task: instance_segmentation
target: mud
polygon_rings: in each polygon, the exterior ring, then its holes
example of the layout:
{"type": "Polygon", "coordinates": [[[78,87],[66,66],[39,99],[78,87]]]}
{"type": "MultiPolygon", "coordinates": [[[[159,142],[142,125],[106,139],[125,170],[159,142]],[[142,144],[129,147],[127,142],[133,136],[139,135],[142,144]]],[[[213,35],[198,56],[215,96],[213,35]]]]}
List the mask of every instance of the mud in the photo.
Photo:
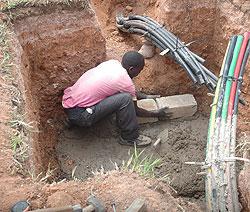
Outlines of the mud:
{"type": "MultiPolygon", "coordinates": [[[[208,119],[198,113],[186,120],[180,119],[169,121],[161,121],[157,123],[153,123],[140,125],[140,133],[151,137],[154,143],[161,131],[167,128],[169,132],[168,138],[165,143],[161,143],[155,147],[153,145],[147,147],[140,158],[141,160],[147,156],[153,155],[153,160],[157,159],[162,159],[162,167],[155,169],[156,178],[162,178],[167,175],[168,183],[173,189],[176,196],[181,196],[189,198],[195,201],[200,198],[204,198],[204,177],[196,174],[202,171],[200,167],[187,165],[183,162],[191,161],[200,162],[205,160],[206,139],[208,126],[208,119]]],[[[60,166],[69,179],[72,178],[72,171],[74,170],[74,177],[84,180],[88,178],[93,177],[95,173],[102,172],[106,173],[114,169],[123,167],[123,162],[127,163],[129,159],[134,151],[134,147],[125,147],[118,144],[119,128],[111,123],[110,118],[102,121],[90,128],[73,127],[72,129],[61,132],[58,138],[58,142],[56,146],[57,157],[60,162],[60,166]],[[127,154],[130,150],[130,156],[127,154]]],[[[138,153],[143,149],[137,149],[138,153]]],[[[204,207],[204,202],[200,205],[204,207]]]]}

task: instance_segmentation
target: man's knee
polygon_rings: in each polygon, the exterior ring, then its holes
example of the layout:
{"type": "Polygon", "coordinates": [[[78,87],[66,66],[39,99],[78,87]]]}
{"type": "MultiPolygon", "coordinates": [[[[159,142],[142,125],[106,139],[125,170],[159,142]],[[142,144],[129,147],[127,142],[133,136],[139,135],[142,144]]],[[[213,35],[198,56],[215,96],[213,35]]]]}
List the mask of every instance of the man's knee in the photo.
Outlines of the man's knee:
{"type": "Polygon", "coordinates": [[[128,93],[121,93],[119,94],[121,99],[126,102],[128,102],[132,101],[132,96],[128,93]]]}

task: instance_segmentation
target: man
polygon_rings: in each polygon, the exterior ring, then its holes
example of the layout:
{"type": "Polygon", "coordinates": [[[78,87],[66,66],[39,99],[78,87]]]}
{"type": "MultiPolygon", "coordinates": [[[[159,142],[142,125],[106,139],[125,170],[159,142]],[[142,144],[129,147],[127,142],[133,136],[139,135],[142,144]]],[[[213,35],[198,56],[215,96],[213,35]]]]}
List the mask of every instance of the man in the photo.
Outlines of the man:
{"type": "Polygon", "coordinates": [[[66,89],[62,99],[64,110],[67,116],[66,123],[81,126],[90,126],[99,120],[112,114],[112,113],[116,113],[121,131],[121,135],[118,141],[120,145],[126,145],[131,146],[144,147],[151,144],[151,139],[145,136],[139,135],[138,130],[138,126],[136,116],[147,117],[168,117],[171,115],[162,109],[152,111],[148,111],[137,106],[137,99],[155,97],[154,95],[148,95],[137,92],[135,92],[135,87],[132,78],[136,77],[141,71],[145,65],[143,56],[135,51],[129,51],[124,54],[121,64],[118,60],[110,60],[102,63],[96,67],[84,73],[73,86],[66,89]]]}

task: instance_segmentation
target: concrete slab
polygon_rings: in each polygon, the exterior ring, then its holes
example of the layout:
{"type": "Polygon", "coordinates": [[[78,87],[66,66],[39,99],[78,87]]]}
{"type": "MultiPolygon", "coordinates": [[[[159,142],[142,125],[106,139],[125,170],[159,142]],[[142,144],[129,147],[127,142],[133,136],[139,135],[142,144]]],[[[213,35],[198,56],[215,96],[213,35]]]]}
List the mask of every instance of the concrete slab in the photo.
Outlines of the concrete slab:
{"type": "MultiPolygon", "coordinates": [[[[143,100],[138,100],[137,103],[138,107],[148,110],[154,110],[158,109],[156,102],[154,99],[141,99],[143,100]]],[[[158,121],[158,118],[156,117],[137,117],[137,121],[139,125],[140,124],[156,122],[158,121]]]]}
{"type": "Polygon", "coordinates": [[[140,199],[136,199],[125,212],[146,212],[147,210],[146,206],[144,201],[140,199]]]}
{"type": "Polygon", "coordinates": [[[181,95],[177,95],[165,97],[156,98],[156,102],[159,108],[167,107],[169,108],[168,111],[173,113],[173,116],[170,118],[172,119],[184,117],[189,117],[194,115],[197,110],[197,103],[193,95],[191,94],[185,94],[181,95]]]}

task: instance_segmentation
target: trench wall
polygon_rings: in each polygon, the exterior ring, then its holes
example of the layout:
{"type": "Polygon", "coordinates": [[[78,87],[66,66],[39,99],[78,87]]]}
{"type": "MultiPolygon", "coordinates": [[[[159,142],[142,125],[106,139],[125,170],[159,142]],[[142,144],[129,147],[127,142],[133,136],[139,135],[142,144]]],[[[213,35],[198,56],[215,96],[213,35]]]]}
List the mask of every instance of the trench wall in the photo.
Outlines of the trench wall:
{"type": "Polygon", "coordinates": [[[62,128],[62,121],[64,117],[61,101],[64,89],[71,85],[87,70],[97,65],[106,59],[106,44],[100,27],[92,10],[81,9],[79,5],[75,5],[75,8],[63,5],[57,5],[49,10],[45,7],[28,8],[30,16],[15,20],[14,28],[19,43],[20,51],[21,69],[25,90],[25,110],[30,121],[35,121],[36,127],[40,132],[31,134],[31,145],[32,163],[36,173],[47,170],[49,162],[51,167],[56,166],[54,147],[57,139],[56,137],[62,128]]]}

